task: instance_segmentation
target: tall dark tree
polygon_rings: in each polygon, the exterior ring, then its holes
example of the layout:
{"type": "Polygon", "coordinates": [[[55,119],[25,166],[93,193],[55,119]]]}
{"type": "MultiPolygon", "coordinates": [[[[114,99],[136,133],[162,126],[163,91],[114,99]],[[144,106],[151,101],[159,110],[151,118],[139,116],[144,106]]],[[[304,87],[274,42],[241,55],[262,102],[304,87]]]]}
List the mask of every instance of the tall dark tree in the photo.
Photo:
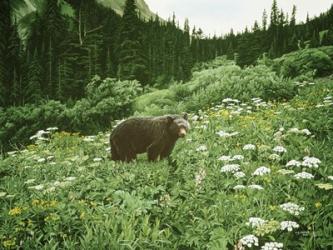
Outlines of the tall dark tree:
{"type": "Polygon", "coordinates": [[[139,80],[141,84],[147,84],[149,80],[149,74],[147,68],[147,64],[146,59],[143,54],[142,39],[143,35],[141,30],[140,23],[137,12],[137,8],[135,0],[127,0],[125,6],[120,33],[119,63],[118,68],[118,75],[120,79],[135,79],[139,80]]]}
{"type": "Polygon", "coordinates": [[[10,66],[7,61],[8,57],[9,44],[9,40],[12,29],[11,25],[10,10],[10,4],[9,0],[2,0],[0,3],[0,40],[0,106],[4,106],[8,104],[8,98],[9,88],[10,74],[9,72],[10,66]]]}

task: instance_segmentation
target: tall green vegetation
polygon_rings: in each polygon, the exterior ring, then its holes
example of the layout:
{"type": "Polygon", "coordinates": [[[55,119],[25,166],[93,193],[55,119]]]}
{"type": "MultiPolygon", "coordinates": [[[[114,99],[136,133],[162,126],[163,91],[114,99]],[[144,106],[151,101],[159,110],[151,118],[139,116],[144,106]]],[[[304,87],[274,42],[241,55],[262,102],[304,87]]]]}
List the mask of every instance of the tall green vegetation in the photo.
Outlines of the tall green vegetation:
{"type": "Polygon", "coordinates": [[[143,33],[141,30],[140,23],[139,19],[137,15],[137,9],[136,4],[134,0],[127,0],[126,3],[122,20],[120,32],[120,46],[118,71],[118,75],[120,79],[134,80],[135,79],[139,80],[142,83],[148,83],[149,77],[147,67],[142,44],[143,33]]]}

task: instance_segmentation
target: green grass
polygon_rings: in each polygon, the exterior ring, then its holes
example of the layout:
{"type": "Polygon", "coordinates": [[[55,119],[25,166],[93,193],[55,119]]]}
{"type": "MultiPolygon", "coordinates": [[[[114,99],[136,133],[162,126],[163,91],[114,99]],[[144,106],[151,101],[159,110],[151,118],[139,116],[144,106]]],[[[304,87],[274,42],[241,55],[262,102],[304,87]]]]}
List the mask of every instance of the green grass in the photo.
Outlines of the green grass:
{"type": "Polygon", "coordinates": [[[253,234],[258,237],[260,246],[270,241],[282,242],[285,249],[329,249],[333,235],[332,221],[333,211],[332,195],[333,183],[328,177],[333,175],[332,162],[333,130],[332,105],[328,96],[333,97],[333,80],[323,79],[312,85],[300,88],[296,97],[289,102],[264,104],[258,107],[251,101],[242,106],[220,105],[197,114],[200,120],[191,122],[193,128],[187,138],[178,142],[170,160],[149,164],[144,154],[135,162],[128,164],[109,161],[108,134],[101,133],[92,138],[64,132],[53,133],[48,141],[30,145],[25,150],[9,153],[0,162],[0,248],[11,249],[224,249],[232,249],[244,235],[253,234]],[[245,159],[232,162],[239,164],[246,177],[238,179],[230,173],[222,173],[220,168],[228,163],[217,160],[223,155],[227,156],[242,155],[245,159]],[[291,160],[301,160],[306,156],[317,157],[321,162],[318,168],[286,167],[286,163],[291,160]],[[305,208],[298,216],[282,210],[280,204],[291,202],[305,208]],[[259,228],[252,228],[246,224],[250,217],[260,217],[268,222],[259,228]],[[281,221],[294,221],[300,226],[291,232],[280,229],[281,221]],[[262,176],[252,176],[253,172],[262,165],[270,169],[272,173],[262,176]],[[294,175],[303,171],[311,173],[315,179],[296,179],[294,175]],[[290,132],[291,128],[309,129],[311,135],[290,132]],[[232,137],[221,137],[216,134],[222,130],[229,133],[239,132],[232,137]],[[288,151],[272,155],[275,146],[282,146],[288,151]],[[242,150],[245,144],[254,144],[257,148],[252,151],[242,150]],[[253,184],[260,185],[264,190],[253,190],[247,187],[253,184]],[[235,190],[235,185],[245,185],[245,189],[235,190]]]}

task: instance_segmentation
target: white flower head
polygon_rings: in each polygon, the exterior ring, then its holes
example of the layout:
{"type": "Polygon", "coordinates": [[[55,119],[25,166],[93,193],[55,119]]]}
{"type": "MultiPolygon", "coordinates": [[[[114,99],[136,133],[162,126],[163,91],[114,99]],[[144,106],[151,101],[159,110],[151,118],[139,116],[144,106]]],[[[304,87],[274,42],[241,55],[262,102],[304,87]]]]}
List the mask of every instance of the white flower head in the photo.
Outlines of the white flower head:
{"type": "Polygon", "coordinates": [[[285,148],[282,146],[277,146],[273,148],[273,151],[277,153],[283,153],[287,152],[286,148],[285,148]]]}
{"type": "Polygon", "coordinates": [[[293,176],[297,179],[312,179],[315,177],[311,174],[306,172],[303,172],[296,174],[293,176]]]}
{"type": "Polygon", "coordinates": [[[333,176],[328,176],[327,178],[332,181],[333,181],[333,176]]]}
{"type": "Polygon", "coordinates": [[[103,160],[102,158],[98,157],[97,157],[92,160],[95,162],[99,162],[103,160]]]}
{"type": "Polygon", "coordinates": [[[30,184],[35,182],[35,179],[30,179],[24,182],[26,184],[30,184]]]}
{"type": "Polygon", "coordinates": [[[76,177],[66,177],[65,180],[68,181],[72,181],[76,180],[76,177]]]}
{"type": "Polygon", "coordinates": [[[41,184],[39,185],[28,187],[30,189],[34,189],[40,191],[38,190],[43,190],[44,188],[44,186],[45,185],[41,184]]]}
{"type": "Polygon", "coordinates": [[[282,231],[286,230],[290,232],[294,230],[292,229],[296,229],[299,228],[299,224],[293,221],[282,221],[280,224],[281,230],[284,230],[282,231]]]}
{"type": "Polygon", "coordinates": [[[252,144],[246,144],[245,146],[244,144],[243,150],[248,151],[257,149],[256,148],[256,146],[252,144]]]}
{"type": "Polygon", "coordinates": [[[257,168],[252,175],[253,176],[262,176],[268,174],[272,173],[270,172],[272,171],[268,168],[264,166],[257,168]]]}
{"type": "Polygon", "coordinates": [[[299,167],[303,164],[299,161],[295,160],[293,160],[289,161],[286,165],[286,167],[291,167],[292,166],[299,167]]]}
{"type": "Polygon", "coordinates": [[[46,129],[48,131],[54,131],[58,130],[58,127],[51,127],[46,129]]]}
{"type": "Polygon", "coordinates": [[[264,189],[261,185],[251,184],[253,185],[249,185],[248,188],[256,190],[263,190],[264,189]]]}
{"type": "Polygon", "coordinates": [[[244,178],[246,175],[244,172],[240,171],[236,172],[235,171],[234,175],[237,179],[244,178]]]}
{"type": "Polygon", "coordinates": [[[236,186],[232,188],[235,190],[245,189],[246,187],[243,185],[236,185],[236,186]]]}
{"type": "Polygon", "coordinates": [[[239,171],[240,169],[240,165],[238,164],[227,164],[229,165],[225,165],[221,168],[221,172],[224,173],[234,173],[239,171]]]}
{"type": "Polygon", "coordinates": [[[265,244],[265,245],[261,247],[261,250],[282,250],[283,248],[283,243],[273,242],[268,242],[266,243],[265,244]]]}
{"type": "Polygon", "coordinates": [[[280,155],[274,153],[274,154],[269,155],[268,159],[269,157],[269,159],[274,161],[275,159],[275,161],[280,160],[281,156],[280,158],[280,155]]]}
{"type": "Polygon", "coordinates": [[[307,156],[303,158],[302,166],[310,168],[318,168],[320,163],[322,162],[317,158],[313,157],[309,157],[307,156]]]}
{"type": "Polygon", "coordinates": [[[298,216],[301,212],[305,210],[305,208],[298,205],[294,203],[289,202],[287,203],[281,204],[280,207],[283,211],[289,212],[290,214],[298,216]]]}
{"type": "Polygon", "coordinates": [[[220,161],[224,161],[228,162],[232,160],[232,157],[230,156],[223,155],[217,159],[220,161]]]}
{"type": "Polygon", "coordinates": [[[195,180],[196,186],[200,186],[202,182],[205,178],[206,177],[206,173],[205,169],[201,168],[200,168],[198,172],[197,172],[195,176],[195,180]]]}
{"type": "Polygon", "coordinates": [[[252,228],[256,228],[265,224],[266,222],[267,221],[258,217],[250,217],[248,223],[247,221],[246,225],[252,227],[252,228]]]}
{"type": "Polygon", "coordinates": [[[202,145],[200,146],[195,150],[198,152],[202,152],[207,151],[207,146],[206,145],[202,145]]]}
{"type": "Polygon", "coordinates": [[[250,248],[253,246],[259,246],[259,241],[257,237],[253,235],[248,235],[244,236],[244,237],[240,239],[240,243],[242,246],[246,246],[250,248]]]}
{"type": "Polygon", "coordinates": [[[220,130],[222,131],[217,132],[216,134],[220,136],[221,137],[227,138],[235,136],[239,134],[239,132],[233,132],[231,133],[227,132],[220,130]]]}
{"type": "Polygon", "coordinates": [[[232,158],[232,160],[237,161],[241,161],[245,158],[244,157],[243,155],[234,155],[232,158]]]}
{"type": "Polygon", "coordinates": [[[47,160],[44,158],[40,158],[36,161],[39,163],[43,163],[47,160]]]}

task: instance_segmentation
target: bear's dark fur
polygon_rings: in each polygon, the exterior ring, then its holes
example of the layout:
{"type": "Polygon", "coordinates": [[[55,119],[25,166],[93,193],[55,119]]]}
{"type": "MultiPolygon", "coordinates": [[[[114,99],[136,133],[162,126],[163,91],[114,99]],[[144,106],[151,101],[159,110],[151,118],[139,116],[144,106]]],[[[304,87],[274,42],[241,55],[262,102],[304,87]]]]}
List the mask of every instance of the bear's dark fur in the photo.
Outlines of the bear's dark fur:
{"type": "Polygon", "coordinates": [[[131,161],[135,159],[137,154],[143,153],[147,152],[149,161],[155,161],[159,158],[162,159],[169,156],[173,149],[176,142],[179,137],[184,137],[191,126],[187,120],[187,113],[182,116],[178,115],[168,115],[156,117],[151,117],[131,118],[122,122],[115,128],[110,136],[111,154],[112,161],[131,161]]]}

